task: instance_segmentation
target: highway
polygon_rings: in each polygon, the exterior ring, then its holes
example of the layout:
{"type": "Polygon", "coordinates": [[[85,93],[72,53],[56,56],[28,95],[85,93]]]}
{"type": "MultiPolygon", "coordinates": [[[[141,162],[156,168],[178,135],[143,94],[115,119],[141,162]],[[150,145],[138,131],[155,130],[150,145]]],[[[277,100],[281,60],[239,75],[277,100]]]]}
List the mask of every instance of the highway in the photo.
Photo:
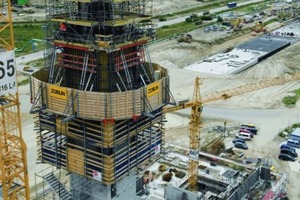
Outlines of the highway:
{"type": "MultiPolygon", "coordinates": [[[[24,73],[28,74],[32,74],[34,72],[27,72],[23,71],[23,69],[25,65],[25,63],[29,62],[34,61],[36,60],[44,57],[44,51],[39,51],[37,52],[36,52],[25,55],[18,57],[16,57],[16,62],[17,70],[24,73]]],[[[38,69],[34,69],[35,72],[38,69]]]]}
{"type": "MultiPolygon", "coordinates": [[[[161,22],[158,22],[156,27],[159,28],[164,27],[162,26],[170,25],[178,23],[184,22],[186,18],[190,16],[191,15],[185,15],[187,16],[180,17],[173,19],[161,22]]],[[[224,7],[221,7],[209,10],[210,13],[214,13],[222,11],[231,10],[226,6],[222,6],[224,7]]],[[[264,0],[250,0],[250,1],[238,3],[237,6],[237,7],[254,3],[262,2],[264,0]]],[[[196,14],[198,15],[202,15],[203,12],[200,12],[196,14]]]]}

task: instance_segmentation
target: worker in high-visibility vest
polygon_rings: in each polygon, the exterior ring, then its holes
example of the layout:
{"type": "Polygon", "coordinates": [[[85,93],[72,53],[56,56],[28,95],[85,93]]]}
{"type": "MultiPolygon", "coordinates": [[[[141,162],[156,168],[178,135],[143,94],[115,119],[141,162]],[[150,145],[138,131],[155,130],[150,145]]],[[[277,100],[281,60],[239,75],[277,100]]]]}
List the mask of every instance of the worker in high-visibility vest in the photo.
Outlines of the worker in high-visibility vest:
{"type": "Polygon", "coordinates": [[[60,25],[59,29],[61,34],[63,37],[64,39],[66,37],[67,25],[66,24],[62,22],[60,25]]]}

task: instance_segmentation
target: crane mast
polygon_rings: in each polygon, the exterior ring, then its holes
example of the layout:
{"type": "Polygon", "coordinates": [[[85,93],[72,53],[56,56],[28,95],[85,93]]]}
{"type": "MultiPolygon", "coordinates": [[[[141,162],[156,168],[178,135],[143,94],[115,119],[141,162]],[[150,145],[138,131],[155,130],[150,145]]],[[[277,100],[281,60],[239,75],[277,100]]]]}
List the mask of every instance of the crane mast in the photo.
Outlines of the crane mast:
{"type": "Polygon", "coordinates": [[[19,95],[17,89],[17,83],[16,74],[17,70],[15,62],[14,45],[11,6],[10,1],[6,1],[0,0],[0,53],[0,108],[1,112],[0,117],[0,158],[1,156],[0,171],[1,180],[0,185],[0,196],[3,200],[22,199],[30,199],[28,177],[26,150],[26,146],[22,136],[19,95]],[[7,6],[7,10],[3,9],[7,6]],[[7,14],[4,14],[6,10],[7,14]]]}
{"type": "Polygon", "coordinates": [[[300,73],[294,73],[296,74],[284,75],[280,77],[267,78],[261,81],[238,86],[238,87],[223,90],[212,93],[206,96],[201,99],[200,92],[200,79],[198,76],[195,81],[194,91],[192,100],[185,102],[180,103],[177,105],[168,107],[164,107],[163,113],[167,113],[174,112],[182,109],[191,108],[191,113],[189,126],[190,134],[189,148],[190,150],[188,172],[189,176],[188,185],[189,183],[188,189],[191,191],[197,191],[197,172],[199,161],[200,139],[200,135],[202,120],[201,122],[202,106],[203,104],[220,100],[228,99],[228,98],[253,91],[286,83],[300,80],[300,73]]]}
{"type": "Polygon", "coordinates": [[[201,117],[202,107],[202,106],[200,94],[200,79],[198,76],[195,81],[195,84],[193,96],[192,100],[193,104],[191,107],[191,114],[189,126],[190,132],[190,141],[189,145],[190,151],[190,159],[188,168],[189,178],[188,182],[189,184],[189,190],[192,191],[196,191],[197,189],[197,172],[199,160],[198,162],[199,157],[200,141],[201,117]]]}

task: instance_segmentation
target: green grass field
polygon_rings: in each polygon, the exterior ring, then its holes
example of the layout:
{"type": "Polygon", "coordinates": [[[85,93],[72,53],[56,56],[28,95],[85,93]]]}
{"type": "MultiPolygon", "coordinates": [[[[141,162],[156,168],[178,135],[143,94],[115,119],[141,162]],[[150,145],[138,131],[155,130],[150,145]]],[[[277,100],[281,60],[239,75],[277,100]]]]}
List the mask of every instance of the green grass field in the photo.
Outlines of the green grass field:
{"type": "MultiPolygon", "coordinates": [[[[34,43],[30,40],[35,39],[43,40],[45,36],[44,37],[43,28],[45,22],[38,22],[40,23],[34,22],[28,22],[24,23],[15,23],[13,28],[14,36],[15,47],[16,51],[16,55],[18,56],[29,53],[33,51],[32,43],[34,43]]],[[[45,48],[45,46],[43,42],[36,42],[38,46],[34,49],[37,50],[41,50],[45,48]]],[[[5,38],[5,34],[7,35],[6,37],[10,37],[8,35],[8,31],[3,33],[5,38]]]]}

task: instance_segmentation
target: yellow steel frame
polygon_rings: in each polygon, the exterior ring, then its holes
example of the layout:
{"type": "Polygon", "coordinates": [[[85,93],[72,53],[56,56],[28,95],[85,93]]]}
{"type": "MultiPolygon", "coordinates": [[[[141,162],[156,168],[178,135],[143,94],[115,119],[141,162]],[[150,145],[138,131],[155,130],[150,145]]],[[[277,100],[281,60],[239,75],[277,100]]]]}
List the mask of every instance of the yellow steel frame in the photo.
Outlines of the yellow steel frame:
{"type": "Polygon", "coordinates": [[[1,24],[0,29],[0,48],[6,49],[9,50],[13,50],[14,43],[13,28],[12,24],[11,7],[10,1],[6,1],[0,0],[0,20],[1,24]],[[9,38],[2,38],[3,34],[5,31],[9,31],[9,38]],[[4,7],[5,9],[4,3],[7,2],[7,15],[2,14],[5,12],[4,7]]]}
{"type": "MultiPolygon", "coordinates": [[[[189,126],[190,132],[190,141],[189,146],[190,150],[197,152],[200,150],[200,136],[201,120],[201,116],[202,106],[200,94],[200,79],[198,76],[195,81],[195,84],[193,96],[192,100],[193,104],[191,108],[191,114],[189,126]]],[[[189,185],[189,190],[192,191],[196,191],[197,189],[197,182],[198,172],[197,174],[198,168],[198,155],[197,153],[196,158],[192,159],[190,158],[188,169],[189,179],[188,181],[189,185]]]]}
{"type": "MultiPolygon", "coordinates": [[[[21,199],[30,199],[27,162],[26,151],[27,149],[22,136],[19,95],[18,93],[5,95],[0,97],[0,108],[1,112],[0,119],[0,156],[1,160],[0,165],[0,173],[1,179],[0,186],[2,190],[2,197],[4,200],[21,199]]],[[[3,0],[0,0],[1,9],[0,18],[1,23],[0,32],[0,48],[8,50],[14,50],[14,42],[12,20],[11,6],[10,1],[6,1],[7,5],[7,13],[5,16],[3,13],[4,4],[3,0]],[[3,38],[4,35],[8,35],[9,32],[9,38],[3,38]]]]}
{"type": "MultiPolygon", "coordinates": [[[[200,94],[200,78],[196,77],[193,98],[191,101],[174,106],[168,107],[163,107],[163,113],[167,113],[172,112],[183,109],[191,108],[191,120],[189,125],[190,131],[190,147],[189,145],[190,150],[199,150],[200,146],[200,140],[201,120],[202,104],[224,99],[228,99],[228,98],[249,92],[269,87],[286,83],[294,81],[300,80],[300,73],[296,73],[292,75],[266,79],[259,82],[242,85],[235,88],[232,88],[216,92],[206,96],[201,99],[200,94]]],[[[189,191],[197,191],[197,178],[198,160],[190,159],[188,170],[189,174],[189,191]]]]}
{"type": "MultiPolygon", "coordinates": [[[[189,145],[190,150],[196,150],[196,151],[200,149],[200,140],[201,120],[202,104],[224,99],[228,99],[228,98],[249,92],[269,87],[286,83],[294,81],[300,80],[300,73],[296,73],[292,75],[266,79],[259,82],[242,85],[235,88],[232,88],[216,92],[201,99],[200,94],[200,78],[196,77],[193,98],[191,101],[174,106],[168,107],[163,107],[163,113],[167,113],[172,112],[183,109],[191,108],[191,120],[189,125],[190,131],[190,147],[189,145]]],[[[198,160],[192,158],[189,163],[188,169],[189,175],[189,191],[197,191],[197,178],[198,160]]]]}

